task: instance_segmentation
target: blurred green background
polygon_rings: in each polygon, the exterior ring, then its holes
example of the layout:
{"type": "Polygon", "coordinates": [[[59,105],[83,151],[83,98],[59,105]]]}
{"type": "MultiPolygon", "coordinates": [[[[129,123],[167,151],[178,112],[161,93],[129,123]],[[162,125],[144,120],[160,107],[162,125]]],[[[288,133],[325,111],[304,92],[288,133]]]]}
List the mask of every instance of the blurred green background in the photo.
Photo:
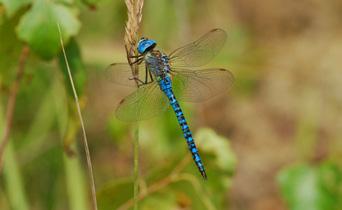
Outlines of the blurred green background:
{"type": "MultiPolygon", "coordinates": [[[[210,65],[230,69],[236,77],[235,86],[230,93],[201,104],[182,104],[208,172],[209,181],[203,181],[192,162],[174,114],[170,111],[154,119],[139,123],[140,149],[140,192],[144,195],[138,209],[155,209],[294,210],[342,210],[342,204],[342,74],[342,2],[338,0],[323,1],[317,0],[288,1],[272,0],[145,0],[141,33],[158,41],[158,46],[166,52],[196,39],[213,28],[221,28],[227,31],[228,38],[223,50],[210,65]],[[170,183],[170,177],[176,174],[176,179],[170,183]]],[[[129,209],[133,191],[132,175],[133,161],[133,134],[136,125],[126,124],[115,119],[113,111],[121,99],[134,90],[120,87],[101,78],[101,73],[110,63],[126,61],[123,40],[125,22],[127,18],[124,0],[0,0],[0,137],[4,131],[5,112],[10,91],[15,78],[22,49],[28,44],[30,50],[17,98],[9,144],[6,148],[3,167],[0,176],[0,209],[27,210],[90,210],[90,193],[80,126],[60,47],[56,22],[60,22],[68,57],[75,80],[85,121],[93,163],[99,209],[129,209]]]]}

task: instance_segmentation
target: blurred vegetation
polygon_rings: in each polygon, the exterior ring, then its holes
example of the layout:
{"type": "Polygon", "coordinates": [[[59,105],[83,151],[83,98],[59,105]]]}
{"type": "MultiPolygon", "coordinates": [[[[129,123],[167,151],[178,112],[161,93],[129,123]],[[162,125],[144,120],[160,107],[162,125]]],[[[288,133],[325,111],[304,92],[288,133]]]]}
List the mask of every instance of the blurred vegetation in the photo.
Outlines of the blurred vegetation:
{"type": "MultiPolygon", "coordinates": [[[[230,69],[236,75],[236,84],[231,93],[202,104],[182,104],[207,168],[209,181],[203,182],[191,160],[173,113],[169,111],[163,115],[143,123],[140,127],[141,163],[140,183],[141,201],[140,209],[175,209],[328,210],[342,210],[342,122],[340,118],[342,107],[341,83],[342,27],[342,3],[337,0],[326,1],[310,0],[299,1],[203,0],[145,0],[142,35],[158,40],[158,46],[168,52],[175,48],[195,39],[212,28],[219,27],[227,31],[229,36],[225,47],[211,65],[230,69]]],[[[5,127],[5,112],[12,85],[15,81],[20,55],[26,45],[30,50],[17,98],[9,144],[6,148],[3,167],[0,176],[0,209],[26,210],[31,209],[66,209],[83,210],[90,209],[89,200],[90,196],[79,124],[61,50],[56,22],[60,23],[70,65],[76,84],[85,118],[97,187],[99,209],[129,209],[133,193],[132,174],[132,139],[133,125],[125,124],[114,118],[113,112],[120,99],[133,90],[121,88],[102,79],[100,73],[109,63],[126,61],[123,40],[126,11],[124,1],[96,0],[0,0],[0,137],[5,127]]]]}

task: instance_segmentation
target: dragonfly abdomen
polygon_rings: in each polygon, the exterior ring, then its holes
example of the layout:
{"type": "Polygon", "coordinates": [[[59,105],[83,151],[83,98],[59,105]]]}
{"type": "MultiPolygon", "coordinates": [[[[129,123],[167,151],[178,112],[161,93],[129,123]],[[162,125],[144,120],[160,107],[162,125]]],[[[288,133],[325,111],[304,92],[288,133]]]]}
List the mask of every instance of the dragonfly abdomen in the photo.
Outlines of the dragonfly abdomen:
{"type": "Polygon", "coordinates": [[[172,90],[171,82],[171,78],[167,75],[164,79],[159,82],[160,87],[162,91],[166,94],[175,113],[179,124],[181,127],[184,137],[185,138],[187,142],[188,148],[192,155],[192,157],[195,163],[203,178],[206,179],[207,177],[204,166],[201,159],[194,141],[192,134],[184,116],[183,112],[172,90]]]}

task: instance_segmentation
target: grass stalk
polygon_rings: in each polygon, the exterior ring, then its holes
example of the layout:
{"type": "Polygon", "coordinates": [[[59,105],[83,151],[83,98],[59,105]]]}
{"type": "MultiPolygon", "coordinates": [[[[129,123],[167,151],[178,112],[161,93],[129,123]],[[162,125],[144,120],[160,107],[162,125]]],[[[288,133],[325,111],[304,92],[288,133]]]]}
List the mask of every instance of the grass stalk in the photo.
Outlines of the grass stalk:
{"type": "MultiPolygon", "coordinates": [[[[127,8],[128,19],[126,23],[124,40],[125,42],[125,48],[126,50],[128,63],[131,65],[132,73],[133,77],[138,77],[138,67],[136,64],[132,64],[133,62],[132,56],[136,56],[138,54],[136,48],[138,37],[138,33],[140,26],[142,18],[142,11],[144,0],[125,0],[127,8]]],[[[134,134],[133,147],[134,152],[133,156],[133,189],[134,187],[133,194],[133,209],[136,210],[138,209],[139,182],[139,125],[137,124],[135,128],[134,134]]],[[[137,84],[138,87],[138,83],[137,84]]]]}
{"type": "Polygon", "coordinates": [[[4,180],[6,188],[8,198],[11,208],[17,210],[29,210],[29,206],[27,201],[26,192],[25,192],[21,174],[20,172],[18,163],[15,156],[15,153],[12,142],[9,142],[6,148],[4,155],[5,159],[4,158],[3,170],[4,180]]]}
{"type": "Polygon", "coordinates": [[[135,129],[134,136],[134,157],[133,172],[134,176],[133,180],[134,184],[134,194],[133,198],[134,202],[134,210],[138,210],[138,204],[139,186],[139,125],[137,124],[135,129]]]}
{"type": "Polygon", "coordinates": [[[73,157],[73,158],[68,157],[65,153],[64,156],[64,165],[66,176],[67,189],[70,208],[70,210],[85,210],[89,209],[87,204],[87,197],[84,183],[84,176],[83,176],[81,164],[78,158],[73,157]]]}
{"type": "MultiPolygon", "coordinates": [[[[27,200],[20,172],[13,147],[12,141],[9,141],[4,152],[3,176],[4,180],[5,190],[6,190],[9,203],[12,209],[21,210],[28,210],[29,206],[27,200]]],[[[5,121],[2,108],[0,103],[0,128],[5,127],[5,121]]],[[[0,130],[0,135],[3,135],[2,130],[0,130]]]]}
{"type": "Polygon", "coordinates": [[[84,149],[86,154],[86,158],[88,173],[90,183],[91,187],[92,207],[93,210],[97,210],[97,206],[96,191],[95,182],[93,172],[92,162],[91,161],[90,154],[87,137],[85,128],[84,123],[83,117],[82,115],[78,97],[75,87],[73,79],[69,65],[65,50],[61,32],[60,25],[57,23],[60,41],[62,48],[62,50],[68,73],[69,79],[71,84],[77,110],[79,119],[80,121],[82,130],[83,138],[84,149]]]}

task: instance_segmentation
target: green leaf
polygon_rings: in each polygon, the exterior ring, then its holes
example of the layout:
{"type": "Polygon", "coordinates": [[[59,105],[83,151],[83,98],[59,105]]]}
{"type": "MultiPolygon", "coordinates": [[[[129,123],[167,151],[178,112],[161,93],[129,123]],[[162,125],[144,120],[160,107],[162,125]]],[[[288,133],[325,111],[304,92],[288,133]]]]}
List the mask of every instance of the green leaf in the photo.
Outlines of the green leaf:
{"type": "Polygon", "coordinates": [[[217,209],[221,209],[226,199],[224,195],[230,188],[232,184],[232,177],[234,173],[236,166],[236,157],[232,149],[229,141],[226,137],[218,135],[216,132],[209,128],[201,128],[195,135],[195,139],[199,148],[199,151],[206,169],[208,177],[206,184],[208,192],[212,196],[208,196],[217,209]]]}
{"type": "Polygon", "coordinates": [[[17,29],[17,33],[20,39],[26,42],[30,45],[31,49],[44,59],[50,59],[57,55],[61,48],[60,46],[58,29],[56,24],[59,23],[61,29],[63,40],[66,43],[71,37],[76,35],[80,28],[80,23],[75,14],[70,8],[60,4],[55,3],[52,1],[40,0],[36,0],[33,5],[32,9],[27,12],[21,19],[17,29]]]}
{"type": "MultiPolygon", "coordinates": [[[[139,201],[139,209],[164,209],[162,210],[180,209],[182,206],[184,209],[194,209],[201,210],[207,209],[203,204],[199,195],[195,190],[193,185],[188,181],[184,180],[180,180],[180,181],[172,183],[163,187],[159,190],[150,194],[143,199],[139,201]],[[186,208],[183,207],[190,207],[186,208]]],[[[105,184],[102,188],[98,189],[97,195],[99,206],[99,210],[118,209],[122,205],[132,199],[133,191],[133,184],[131,179],[117,179],[109,183],[105,184]]],[[[150,179],[147,178],[148,183],[150,183],[150,179]]],[[[155,180],[157,183],[161,179],[155,180]]],[[[149,184],[146,186],[148,187],[151,185],[149,184]]]]}
{"type": "Polygon", "coordinates": [[[163,192],[154,194],[151,196],[149,196],[140,203],[142,205],[140,205],[142,210],[158,209],[169,210],[180,209],[177,203],[176,196],[168,190],[163,190],[163,192]]]}
{"type": "Polygon", "coordinates": [[[116,209],[125,202],[130,199],[133,194],[133,184],[131,180],[132,179],[122,179],[120,180],[116,180],[110,183],[107,183],[103,188],[98,190],[97,193],[97,197],[99,206],[99,210],[116,209]]]}
{"type": "Polygon", "coordinates": [[[31,3],[33,1],[31,0],[0,0],[0,4],[1,3],[4,5],[6,14],[8,17],[12,17],[18,10],[27,5],[31,3]]]}
{"type": "MultiPolygon", "coordinates": [[[[185,168],[178,173],[179,177],[175,181],[163,187],[159,190],[149,195],[139,202],[139,209],[195,209],[199,210],[210,209],[222,209],[226,199],[225,193],[229,190],[232,174],[235,169],[236,159],[234,154],[231,149],[229,142],[225,137],[217,135],[212,129],[206,128],[200,130],[196,133],[195,138],[208,173],[208,180],[205,182],[198,172],[192,161],[189,161],[185,168]]],[[[130,178],[125,181],[115,181],[111,183],[103,185],[103,189],[99,189],[98,193],[99,209],[115,209],[132,198],[133,183],[130,178]]],[[[154,163],[152,167],[147,167],[148,169],[144,187],[141,192],[146,191],[149,187],[158,185],[163,182],[180,163],[184,157],[182,156],[176,161],[169,157],[158,165],[154,163]]],[[[179,141],[185,153],[184,142],[179,141]]],[[[140,135],[142,136],[147,135],[147,133],[140,135]]]]}
{"type": "Polygon", "coordinates": [[[320,166],[298,165],[287,168],[280,172],[278,179],[282,194],[288,205],[291,210],[301,210],[305,209],[316,210],[338,210],[342,208],[341,201],[342,174],[340,169],[333,164],[325,163],[320,166]]]}
{"type": "Polygon", "coordinates": [[[15,26],[17,22],[16,18],[9,19],[4,16],[3,22],[0,23],[0,38],[1,42],[0,53],[0,89],[2,85],[6,87],[11,83],[15,76],[15,70],[18,64],[18,60],[20,56],[20,51],[22,47],[22,43],[18,41],[15,32],[15,26]]]}
{"type": "Polygon", "coordinates": [[[213,154],[215,157],[214,156],[214,161],[219,169],[226,172],[228,174],[232,174],[235,168],[236,164],[236,158],[230,146],[228,139],[222,136],[217,135],[212,129],[206,128],[201,128],[196,134],[195,138],[202,152],[213,154]]]}

